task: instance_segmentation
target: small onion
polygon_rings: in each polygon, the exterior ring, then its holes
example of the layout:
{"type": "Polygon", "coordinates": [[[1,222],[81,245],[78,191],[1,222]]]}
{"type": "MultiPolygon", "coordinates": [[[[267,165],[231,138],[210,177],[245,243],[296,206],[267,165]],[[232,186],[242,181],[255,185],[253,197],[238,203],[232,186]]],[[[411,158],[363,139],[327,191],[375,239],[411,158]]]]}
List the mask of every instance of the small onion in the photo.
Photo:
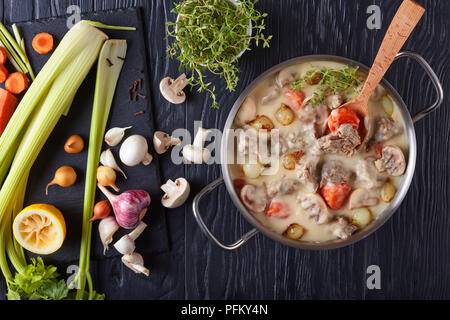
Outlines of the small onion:
{"type": "Polygon", "coordinates": [[[72,185],[76,182],[77,177],[76,173],[72,167],[68,166],[63,166],[59,168],[56,171],[53,179],[46,187],[46,195],[48,195],[48,187],[52,185],[58,185],[62,187],[68,187],[72,185]]]}
{"type": "Polygon", "coordinates": [[[73,136],[69,137],[64,146],[64,150],[68,153],[73,154],[80,153],[84,148],[84,142],[82,138],[78,135],[71,135],[73,136]]]}
{"type": "Polygon", "coordinates": [[[105,187],[107,186],[112,187],[118,193],[119,189],[115,184],[116,178],[116,174],[114,170],[112,168],[104,166],[99,166],[97,170],[97,179],[98,183],[105,187]]]}
{"type": "Polygon", "coordinates": [[[111,211],[111,206],[108,200],[104,200],[95,204],[93,211],[93,217],[88,221],[91,222],[92,222],[99,219],[103,219],[109,216],[111,211]]]}

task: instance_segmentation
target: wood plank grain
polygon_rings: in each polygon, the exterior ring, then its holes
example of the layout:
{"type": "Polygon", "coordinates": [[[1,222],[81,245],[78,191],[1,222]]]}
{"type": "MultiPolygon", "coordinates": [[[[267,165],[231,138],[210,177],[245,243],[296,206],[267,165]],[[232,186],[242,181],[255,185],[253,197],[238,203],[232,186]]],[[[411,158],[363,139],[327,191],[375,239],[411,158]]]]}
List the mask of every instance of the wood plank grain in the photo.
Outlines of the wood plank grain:
{"type": "MultiPolygon", "coordinates": [[[[197,257],[187,269],[187,279],[194,279],[194,285],[187,287],[187,297],[195,299],[212,298],[274,298],[278,299],[427,298],[449,297],[448,280],[443,269],[447,263],[443,253],[448,251],[448,241],[441,241],[446,237],[448,226],[448,199],[443,191],[448,187],[448,175],[438,174],[448,171],[448,155],[449,119],[447,98],[445,105],[433,115],[416,125],[419,150],[416,175],[407,197],[399,210],[381,229],[367,239],[343,249],[317,252],[307,252],[272,243],[261,236],[251,241],[236,252],[224,252],[211,243],[203,241],[197,225],[189,217],[186,221],[187,241],[195,243],[191,248],[191,255],[197,257]],[[366,268],[372,264],[380,265],[382,273],[382,290],[368,290],[366,286],[366,268]]],[[[243,70],[240,84],[243,88],[250,80],[270,66],[286,59],[301,55],[319,53],[342,55],[371,65],[385,31],[400,2],[375,1],[383,11],[382,30],[367,30],[366,25],[366,8],[374,1],[293,1],[279,2],[261,1],[257,6],[270,14],[267,20],[268,32],[275,35],[270,50],[257,50],[244,55],[240,62],[243,70]],[[258,64],[249,62],[257,60],[258,64]]],[[[431,1],[422,1],[428,12],[404,48],[422,52],[435,69],[445,86],[448,87],[448,47],[436,45],[448,37],[448,22],[445,15],[449,3],[431,1]]],[[[221,190],[212,194],[202,207],[207,222],[218,237],[229,241],[248,228],[238,215],[225,191],[221,190]]],[[[387,76],[409,105],[424,106],[430,103],[434,95],[424,73],[417,66],[398,61],[387,76]]],[[[222,100],[220,113],[208,109],[208,101],[203,97],[190,100],[196,111],[188,117],[188,127],[195,120],[202,119],[206,127],[223,127],[227,112],[237,95],[228,93],[222,100]]],[[[187,167],[190,180],[207,176],[210,181],[221,174],[217,167],[187,167]]]]}

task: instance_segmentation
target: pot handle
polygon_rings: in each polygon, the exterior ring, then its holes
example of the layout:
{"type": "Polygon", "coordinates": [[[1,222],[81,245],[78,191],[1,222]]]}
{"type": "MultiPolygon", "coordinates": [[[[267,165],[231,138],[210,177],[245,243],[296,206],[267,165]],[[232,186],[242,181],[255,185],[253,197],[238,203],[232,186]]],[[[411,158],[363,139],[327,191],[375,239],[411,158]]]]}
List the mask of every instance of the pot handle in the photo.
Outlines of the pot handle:
{"type": "Polygon", "coordinates": [[[428,75],[435,88],[437,95],[436,99],[432,105],[423,109],[417,113],[412,117],[414,123],[416,122],[437,109],[442,103],[444,94],[442,85],[439,79],[436,74],[426,60],[422,56],[417,53],[409,51],[404,51],[396,54],[395,60],[405,57],[414,59],[425,71],[428,75]]]}
{"type": "Polygon", "coordinates": [[[194,198],[192,207],[194,216],[198,224],[205,235],[223,249],[228,250],[234,250],[238,248],[242,245],[248,240],[260,232],[256,229],[252,229],[235,242],[231,244],[224,244],[219,241],[211,232],[205,224],[199,212],[199,203],[202,198],[206,195],[211,192],[217,187],[224,183],[223,178],[218,178],[218,179],[209,184],[200,191],[194,198]]]}

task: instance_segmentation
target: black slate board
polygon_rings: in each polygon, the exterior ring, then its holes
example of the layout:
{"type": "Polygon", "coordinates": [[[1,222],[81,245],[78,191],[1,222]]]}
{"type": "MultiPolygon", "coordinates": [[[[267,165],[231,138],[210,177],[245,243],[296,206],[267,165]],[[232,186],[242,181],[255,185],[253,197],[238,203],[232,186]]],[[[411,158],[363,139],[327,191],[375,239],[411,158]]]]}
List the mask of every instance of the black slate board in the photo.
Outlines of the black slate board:
{"type": "MultiPolygon", "coordinates": [[[[78,91],[67,117],[62,117],[36,160],[30,175],[25,204],[40,203],[53,204],[63,212],[68,230],[65,242],[59,251],[46,257],[46,262],[59,263],[69,263],[78,261],[82,221],[85,171],[87,156],[87,147],[81,154],[66,154],[63,149],[66,139],[74,133],[82,136],[87,146],[88,142],[95,83],[96,63],[78,91]],[[68,165],[74,168],[78,176],[76,184],[68,188],[53,186],[49,187],[49,195],[45,196],[45,186],[53,177],[55,169],[63,165],[68,165]]],[[[112,25],[135,26],[139,32],[114,30],[102,30],[112,39],[127,39],[127,56],[118,83],[108,123],[107,128],[134,126],[126,132],[126,137],[133,134],[139,134],[146,137],[151,147],[154,128],[152,110],[149,100],[140,98],[135,102],[129,100],[128,88],[136,79],[143,78],[141,93],[148,96],[150,94],[147,72],[142,74],[134,70],[147,70],[141,20],[136,9],[105,11],[82,15],[83,19],[93,20],[112,25]],[[134,112],[145,110],[143,115],[135,116],[134,112]]],[[[121,163],[118,156],[120,145],[112,148],[116,160],[129,177],[126,181],[120,173],[117,174],[117,184],[121,191],[132,189],[143,189],[149,192],[152,201],[144,220],[148,225],[147,229],[136,242],[139,253],[156,253],[168,250],[168,244],[165,217],[165,212],[160,203],[161,192],[159,188],[161,183],[157,156],[149,166],[127,167],[121,163]]],[[[31,40],[37,32],[50,32],[58,43],[67,31],[66,17],[17,24],[27,43],[27,51],[36,74],[48,59],[49,55],[39,55],[31,48],[31,40]]],[[[95,258],[103,258],[103,248],[97,230],[98,221],[93,225],[93,239],[92,252],[95,258]]],[[[107,251],[106,257],[119,256],[118,252],[113,248],[107,251]]],[[[121,229],[114,236],[115,241],[130,230],[121,229]]],[[[98,189],[97,200],[106,199],[98,189]]],[[[103,150],[109,147],[105,143],[103,150]]]]}

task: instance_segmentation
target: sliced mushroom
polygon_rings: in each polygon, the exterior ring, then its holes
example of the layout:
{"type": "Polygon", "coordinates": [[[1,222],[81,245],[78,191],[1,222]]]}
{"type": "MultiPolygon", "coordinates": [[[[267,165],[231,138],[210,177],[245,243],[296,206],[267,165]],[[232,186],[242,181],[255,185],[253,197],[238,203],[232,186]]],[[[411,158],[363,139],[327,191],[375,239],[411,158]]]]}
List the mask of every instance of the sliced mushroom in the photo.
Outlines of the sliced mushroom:
{"type": "Polygon", "coordinates": [[[169,147],[173,146],[178,145],[182,142],[179,138],[174,138],[168,134],[164,132],[160,131],[155,131],[153,139],[153,143],[155,151],[159,154],[161,154],[167,151],[169,147]]]}
{"type": "Polygon", "coordinates": [[[305,213],[308,217],[313,219],[317,224],[322,224],[326,223],[330,220],[331,214],[328,210],[326,204],[322,198],[318,194],[314,193],[300,193],[297,197],[297,201],[303,209],[305,213]]]}
{"type": "Polygon", "coordinates": [[[251,97],[249,96],[244,100],[236,115],[235,120],[235,121],[238,126],[242,126],[246,124],[247,124],[255,119],[257,115],[256,113],[257,111],[256,104],[255,100],[251,97]]]}
{"type": "Polygon", "coordinates": [[[281,93],[281,92],[280,88],[276,85],[274,85],[270,87],[270,88],[267,95],[266,95],[261,98],[261,102],[264,106],[265,105],[273,101],[279,97],[281,93]]]}
{"type": "Polygon", "coordinates": [[[183,90],[186,86],[188,82],[184,73],[175,80],[170,77],[166,77],[161,80],[160,85],[160,91],[164,98],[170,102],[174,104],[180,104],[184,102],[186,98],[186,96],[183,90]]]}
{"type": "Polygon", "coordinates": [[[368,207],[377,205],[379,201],[378,197],[375,197],[371,196],[368,190],[362,188],[358,188],[351,193],[349,200],[349,209],[354,209],[364,207],[368,207]]]}
{"type": "Polygon", "coordinates": [[[330,224],[328,228],[332,233],[335,236],[341,239],[346,239],[352,235],[357,229],[357,228],[354,224],[349,223],[347,219],[343,217],[338,217],[335,221],[330,224]]]}
{"type": "Polygon", "coordinates": [[[278,74],[276,78],[276,84],[281,88],[293,82],[298,79],[300,75],[299,74],[296,66],[292,67],[288,67],[284,69],[281,70],[278,74]]]}
{"type": "Polygon", "coordinates": [[[190,192],[190,186],[186,179],[182,178],[177,178],[175,182],[170,179],[164,184],[160,187],[165,193],[161,201],[163,206],[169,208],[176,208],[184,204],[188,197],[190,192]]]}
{"type": "Polygon", "coordinates": [[[240,197],[246,207],[250,210],[256,213],[263,213],[267,207],[269,199],[266,194],[266,191],[264,187],[257,187],[251,184],[247,184],[242,188],[240,193],[240,197]]]}
{"type": "Polygon", "coordinates": [[[370,189],[376,188],[381,186],[386,180],[384,176],[378,172],[377,168],[376,168],[374,163],[376,159],[375,157],[368,157],[364,159],[359,159],[356,165],[356,175],[359,181],[365,188],[370,189]]]}
{"type": "Polygon", "coordinates": [[[382,157],[374,162],[376,167],[380,172],[387,171],[388,174],[392,176],[401,176],[405,172],[406,166],[406,161],[403,153],[401,149],[396,146],[390,145],[382,148],[382,157]]]}
{"type": "Polygon", "coordinates": [[[131,254],[126,254],[122,256],[121,260],[125,265],[136,273],[141,273],[147,275],[145,276],[149,276],[150,272],[147,268],[144,267],[144,262],[143,257],[138,253],[134,252],[131,254]]]}
{"type": "Polygon", "coordinates": [[[208,135],[212,131],[204,128],[199,128],[192,145],[185,145],[182,150],[183,157],[187,160],[194,163],[199,164],[207,162],[211,155],[210,151],[206,148],[204,148],[204,144],[208,135]]]}

